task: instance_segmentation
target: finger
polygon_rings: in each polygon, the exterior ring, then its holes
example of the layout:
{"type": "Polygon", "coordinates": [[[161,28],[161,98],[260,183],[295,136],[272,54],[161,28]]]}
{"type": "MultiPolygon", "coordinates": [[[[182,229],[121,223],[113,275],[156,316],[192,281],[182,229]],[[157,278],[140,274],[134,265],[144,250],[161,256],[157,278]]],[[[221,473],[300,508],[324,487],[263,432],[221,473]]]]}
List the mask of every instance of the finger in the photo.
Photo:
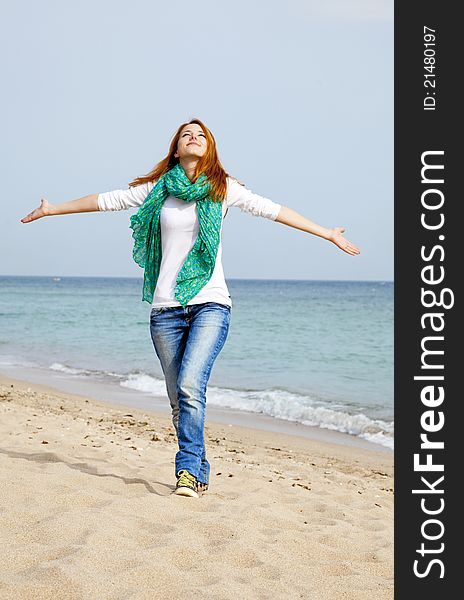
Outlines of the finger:
{"type": "Polygon", "coordinates": [[[354,250],[358,250],[358,249],[355,245],[350,242],[348,242],[348,247],[349,247],[354,250]]]}

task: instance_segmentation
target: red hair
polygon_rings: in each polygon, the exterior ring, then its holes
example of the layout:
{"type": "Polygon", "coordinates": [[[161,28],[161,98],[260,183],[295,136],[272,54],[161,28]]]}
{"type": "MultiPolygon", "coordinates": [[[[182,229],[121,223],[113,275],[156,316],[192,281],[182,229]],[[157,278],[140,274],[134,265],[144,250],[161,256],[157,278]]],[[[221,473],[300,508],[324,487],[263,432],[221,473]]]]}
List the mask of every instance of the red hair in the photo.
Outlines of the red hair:
{"type": "Polygon", "coordinates": [[[202,128],[207,140],[207,146],[205,154],[199,160],[197,164],[193,182],[195,182],[200,175],[204,173],[207,177],[210,184],[210,198],[215,201],[222,202],[225,198],[227,191],[227,182],[226,178],[229,176],[224,169],[219,159],[215,139],[210,130],[198,119],[194,118],[188,122],[181,125],[173,137],[170,145],[168,155],[157,164],[147,175],[135,178],[128,186],[131,187],[158,180],[160,177],[179,163],[179,159],[174,156],[177,150],[177,146],[182,129],[189,124],[197,124],[202,128]]]}

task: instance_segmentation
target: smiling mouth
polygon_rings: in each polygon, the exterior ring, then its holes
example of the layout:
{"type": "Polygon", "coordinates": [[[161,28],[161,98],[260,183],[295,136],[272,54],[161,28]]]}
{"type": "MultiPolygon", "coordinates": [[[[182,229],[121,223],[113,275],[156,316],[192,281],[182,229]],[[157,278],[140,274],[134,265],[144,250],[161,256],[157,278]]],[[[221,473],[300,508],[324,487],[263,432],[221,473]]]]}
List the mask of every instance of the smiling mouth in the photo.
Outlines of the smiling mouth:
{"type": "Polygon", "coordinates": [[[193,142],[191,142],[187,144],[187,146],[193,144],[199,146],[200,146],[200,144],[193,142]]]}

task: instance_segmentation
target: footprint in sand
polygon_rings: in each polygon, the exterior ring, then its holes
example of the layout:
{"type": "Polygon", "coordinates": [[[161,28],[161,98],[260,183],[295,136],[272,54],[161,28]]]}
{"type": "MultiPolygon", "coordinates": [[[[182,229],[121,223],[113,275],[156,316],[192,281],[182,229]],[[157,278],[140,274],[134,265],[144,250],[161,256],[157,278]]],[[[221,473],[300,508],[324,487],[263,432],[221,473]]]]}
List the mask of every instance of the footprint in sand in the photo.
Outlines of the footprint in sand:
{"type": "Polygon", "coordinates": [[[269,564],[262,564],[259,570],[259,575],[265,580],[280,581],[282,577],[282,573],[280,569],[274,564],[270,566],[269,564]]]}
{"type": "Polygon", "coordinates": [[[327,505],[325,504],[320,503],[316,503],[313,508],[316,512],[323,513],[327,511],[327,505]]]}
{"type": "Polygon", "coordinates": [[[152,536],[153,539],[158,538],[161,536],[172,534],[177,529],[173,526],[159,523],[155,523],[151,522],[146,519],[139,519],[138,520],[141,524],[143,531],[148,534],[152,536]]]}
{"type": "Polygon", "coordinates": [[[71,544],[57,548],[51,548],[44,552],[44,553],[41,557],[41,561],[45,562],[45,561],[49,564],[53,564],[54,561],[61,561],[66,562],[67,558],[82,550],[84,544],[76,543],[71,544]]]}
{"type": "Polygon", "coordinates": [[[368,531],[377,532],[384,531],[386,528],[385,522],[381,521],[377,522],[373,520],[369,520],[365,522],[364,521],[363,528],[364,529],[368,531]]]}
{"type": "Polygon", "coordinates": [[[194,527],[208,540],[215,545],[227,543],[234,540],[234,536],[236,539],[237,533],[228,527],[220,524],[213,524],[200,523],[196,524],[192,524],[192,528],[194,527]]]}
{"type": "Polygon", "coordinates": [[[228,563],[235,566],[242,568],[251,568],[260,566],[264,564],[263,561],[259,560],[254,552],[249,550],[244,550],[242,549],[228,558],[228,563]]]}
{"type": "Polygon", "coordinates": [[[189,570],[194,569],[199,567],[204,559],[203,553],[199,553],[191,548],[183,549],[185,548],[178,548],[171,556],[171,560],[174,565],[180,569],[185,570],[189,570]]]}
{"type": "Polygon", "coordinates": [[[317,538],[317,540],[321,545],[336,549],[340,549],[348,547],[352,545],[351,541],[342,537],[337,537],[326,535],[322,535],[317,538]]]}
{"type": "Polygon", "coordinates": [[[281,534],[281,530],[272,529],[268,528],[263,529],[259,530],[259,533],[263,534],[264,536],[273,538],[274,539],[281,534]]]}

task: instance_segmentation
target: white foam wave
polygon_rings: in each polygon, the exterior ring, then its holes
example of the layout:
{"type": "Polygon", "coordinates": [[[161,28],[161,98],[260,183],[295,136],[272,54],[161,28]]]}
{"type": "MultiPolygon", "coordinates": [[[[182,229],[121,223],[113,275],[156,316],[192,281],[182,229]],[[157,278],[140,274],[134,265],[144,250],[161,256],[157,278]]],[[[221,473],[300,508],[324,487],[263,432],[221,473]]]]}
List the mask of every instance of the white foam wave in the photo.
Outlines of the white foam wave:
{"type": "Polygon", "coordinates": [[[164,380],[158,379],[146,374],[135,374],[131,373],[126,380],[122,380],[120,384],[121,386],[145,392],[151,393],[158,396],[161,395],[166,395],[166,386],[164,380]]]}
{"type": "Polygon", "coordinates": [[[68,366],[61,363],[56,362],[49,366],[50,369],[68,374],[75,375],[80,375],[93,377],[98,376],[102,376],[111,377],[119,379],[123,379],[125,377],[123,375],[109,371],[92,370],[84,369],[80,369],[68,366]]]}
{"type": "MultiPolygon", "coordinates": [[[[235,389],[208,387],[207,398],[208,405],[224,408],[260,413],[273,417],[350,434],[393,449],[393,423],[380,420],[374,420],[362,413],[350,414],[341,410],[334,410],[328,407],[321,402],[308,396],[299,395],[283,390],[269,389],[256,391],[235,389]]],[[[145,374],[130,374],[128,378],[121,382],[122,386],[157,395],[166,395],[166,389],[164,381],[145,374]]]]}
{"type": "MultiPolygon", "coordinates": [[[[264,414],[272,417],[349,434],[392,449],[394,445],[393,430],[393,423],[371,418],[362,413],[349,413],[341,409],[335,410],[320,400],[307,396],[295,394],[284,390],[273,389],[257,390],[238,390],[209,386],[207,394],[208,405],[219,407],[264,414]]],[[[164,380],[139,372],[131,373],[127,376],[112,372],[92,371],[74,368],[60,363],[54,363],[48,368],[72,375],[90,376],[103,375],[120,379],[120,386],[159,396],[166,396],[166,386],[164,380]]]]}
{"type": "Polygon", "coordinates": [[[82,374],[87,374],[88,372],[82,369],[78,369],[70,367],[67,366],[60,363],[54,363],[48,367],[52,370],[63,372],[69,374],[77,375],[82,374]]]}

